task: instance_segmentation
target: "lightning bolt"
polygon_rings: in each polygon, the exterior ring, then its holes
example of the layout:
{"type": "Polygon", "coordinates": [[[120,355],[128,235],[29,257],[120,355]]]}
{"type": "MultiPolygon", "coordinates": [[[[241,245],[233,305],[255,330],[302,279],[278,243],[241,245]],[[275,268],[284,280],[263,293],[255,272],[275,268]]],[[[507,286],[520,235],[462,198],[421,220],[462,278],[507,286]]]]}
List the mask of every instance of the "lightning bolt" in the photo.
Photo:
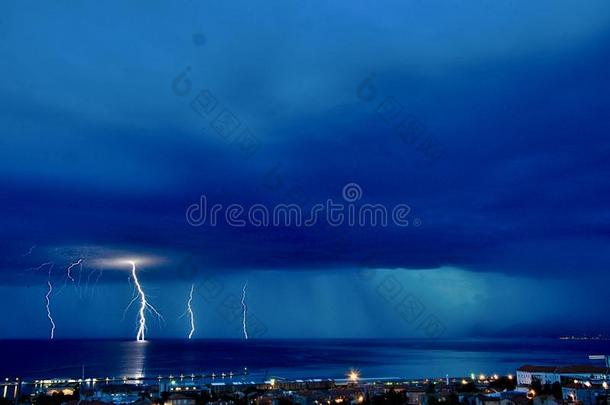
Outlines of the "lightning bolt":
{"type": "Polygon", "coordinates": [[[79,270],[79,278],[78,285],[74,286],[75,290],[80,294],[78,295],[82,297],[82,292],[80,289],[80,277],[82,273],[83,269],[83,262],[84,258],[81,257],[75,262],[70,263],[66,269],[66,274],[63,285],[55,293],[56,296],[62,293],[62,292],[67,285],[68,279],[74,284],[76,281],[72,274],[72,269],[78,266],[79,270]]]}
{"type": "Polygon", "coordinates": [[[192,308],[192,304],[194,289],[194,284],[192,284],[191,287],[188,301],[187,302],[187,313],[189,314],[190,320],[190,324],[191,328],[187,339],[191,339],[195,331],[194,314],[192,308]]]}
{"type": "Polygon", "coordinates": [[[46,265],[49,265],[48,278],[47,282],[48,290],[45,296],[47,316],[49,320],[51,325],[50,334],[50,340],[54,339],[54,335],[56,326],[51,312],[50,305],[50,298],[53,291],[51,280],[51,274],[53,266],[53,263],[45,263],[37,268],[39,269],[46,265]]]}
{"type": "Polygon", "coordinates": [[[54,334],[56,325],[55,324],[51,313],[50,306],[50,296],[53,290],[53,288],[50,280],[48,280],[47,283],[48,287],[48,291],[46,295],[45,294],[46,306],[47,316],[51,324],[50,337],[51,340],[54,339],[54,334]]]}
{"type": "Polygon", "coordinates": [[[21,256],[23,257],[30,256],[35,248],[36,248],[36,245],[32,245],[26,253],[21,256]]]}
{"type": "Polygon", "coordinates": [[[81,273],[82,271],[82,263],[83,259],[79,257],[78,261],[71,263],[67,268],[66,272],[67,278],[71,280],[74,284],[75,280],[72,276],[71,272],[72,268],[77,267],[75,266],[80,266],[81,273]]]}
{"type": "Polygon", "coordinates": [[[145,341],[146,320],[145,316],[147,305],[146,297],[137,277],[135,262],[131,262],[132,266],[132,276],[134,280],[135,285],[140,296],[141,304],[139,312],[139,327],[136,338],[137,341],[145,341]]]}
{"type": "Polygon", "coordinates": [[[53,267],[54,263],[52,262],[46,262],[36,267],[31,267],[25,270],[25,272],[33,271],[37,271],[42,269],[46,266],[50,266],[53,267]]]}
{"type": "Polygon", "coordinates": [[[162,319],[161,315],[148,301],[137,276],[135,262],[129,262],[132,266],[132,272],[131,272],[137,292],[137,296],[132,300],[128,307],[135,301],[138,295],[140,299],[140,307],[138,313],[138,319],[137,321],[139,325],[136,337],[137,342],[145,342],[146,320],[146,310],[150,311],[162,319]]]}
{"type": "Polygon", "coordinates": [[[247,282],[246,282],[243,287],[242,292],[242,296],[241,303],[243,311],[243,319],[242,323],[243,325],[243,331],[245,339],[248,339],[247,326],[247,306],[245,301],[246,299],[246,294],[247,282]]]}

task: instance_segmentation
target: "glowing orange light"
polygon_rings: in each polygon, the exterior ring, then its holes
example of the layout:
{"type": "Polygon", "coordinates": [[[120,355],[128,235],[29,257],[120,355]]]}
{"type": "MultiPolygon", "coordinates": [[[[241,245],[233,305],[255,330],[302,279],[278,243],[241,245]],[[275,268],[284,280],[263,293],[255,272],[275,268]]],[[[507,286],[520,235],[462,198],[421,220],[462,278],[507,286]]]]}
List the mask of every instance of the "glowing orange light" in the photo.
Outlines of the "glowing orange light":
{"type": "Polygon", "coordinates": [[[348,377],[351,382],[358,382],[358,381],[360,377],[360,372],[357,370],[353,369],[349,371],[348,376],[348,377]]]}

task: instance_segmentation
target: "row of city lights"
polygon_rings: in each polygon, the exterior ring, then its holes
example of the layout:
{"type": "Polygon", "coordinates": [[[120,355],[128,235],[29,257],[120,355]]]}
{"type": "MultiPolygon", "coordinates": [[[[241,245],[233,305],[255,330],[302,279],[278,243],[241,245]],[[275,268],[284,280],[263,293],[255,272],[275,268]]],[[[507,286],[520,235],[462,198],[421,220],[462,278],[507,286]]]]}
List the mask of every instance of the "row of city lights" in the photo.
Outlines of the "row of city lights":
{"type": "MultiPolygon", "coordinates": [[[[96,383],[102,381],[107,382],[121,380],[125,381],[130,380],[140,380],[144,378],[140,377],[129,377],[125,376],[121,378],[119,377],[94,378],[78,379],[52,379],[34,380],[35,384],[80,383],[96,383]]],[[[348,372],[347,377],[350,382],[358,382],[360,378],[360,371],[352,369],[348,372]]],[[[211,373],[209,377],[214,378],[218,377],[225,378],[227,377],[232,378],[236,375],[232,372],[227,373],[223,372],[219,374],[211,373]]],[[[199,378],[204,376],[192,374],[186,376],[182,373],[179,377],[181,381],[185,378],[199,378]]],[[[167,378],[160,375],[156,378],[159,380],[166,379],[172,380],[176,377],[170,374],[167,378]]],[[[492,380],[499,378],[497,374],[495,374],[489,378],[492,380]]],[[[479,380],[483,380],[486,378],[484,374],[480,374],[479,380]]],[[[275,385],[275,379],[271,379],[271,385],[275,385]]],[[[20,379],[15,377],[15,383],[19,383],[20,379]]],[[[10,378],[5,378],[5,382],[10,382],[10,378]]],[[[474,374],[470,374],[473,381],[475,378],[474,374]]],[[[463,385],[467,383],[467,380],[462,380],[463,385]]],[[[508,378],[512,380],[513,376],[509,374],[508,378]]],[[[439,379],[439,381],[444,381],[443,379],[439,379]]],[[[429,381],[427,378],[425,382],[429,381]]]]}
{"type": "MultiPolygon", "coordinates": [[[[33,384],[44,384],[77,383],[90,383],[105,382],[143,380],[146,378],[142,377],[131,377],[126,376],[122,377],[91,378],[81,379],[48,379],[34,380],[33,384]]],[[[232,378],[237,375],[242,375],[231,372],[226,373],[224,372],[217,374],[214,372],[208,375],[197,375],[193,374],[185,376],[184,374],[179,375],[180,380],[187,378],[192,378],[190,379],[211,377],[213,380],[217,377],[225,378],[227,377],[232,378]]],[[[23,381],[16,377],[13,383],[10,378],[6,377],[4,386],[6,383],[13,384],[32,384],[32,382],[23,381]]],[[[172,380],[175,378],[172,374],[166,377],[160,375],[156,378],[159,380],[166,379],[172,380]]]]}
{"type": "MultiPolygon", "coordinates": [[[[94,378],[78,379],[51,379],[35,380],[34,384],[46,384],[69,383],[96,383],[102,381],[108,382],[120,380],[124,381],[133,380],[140,380],[144,378],[140,377],[128,377],[126,376],[121,378],[119,377],[94,378]]],[[[349,382],[358,382],[360,378],[360,370],[350,369],[347,375],[349,382]]],[[[223,372],[219,374],[212,373],[208,376],[215,379],[218,375],[222,378],[232,378],[236,375],[232,372],[227,373],[223,372]]],[[[193,378],[207,377],[193,374],[185,376],[183,373],[179,377],[181,381],[185,378],[193,378]]],[[[170,374],[167,378],[160,375],[156,378],[159,380],[166,379],[172,380],[171,383],[175,385],[174,375],[170,374]]],[[[489,377],[490,380],[495,380],[499,379],[499,375],[495,374],[489,377]]],[[[485,374],[480,374],[478,380],[485,380],[486,378],[485,374]]],[[[275,385],[276,379],[270,379],[271,385],[275,385]]],[[[475,375],[471,373],[471,380],[476,380],[475,375]]],[[[506,377],[512,381],[513,376],[510,374],[506,377]]],[[[15,383],[19,383],[20,379],[15,377],[15,383]]],[[[463,379],[461,383],[468,384],[467,380],[463,379]]],[[[4,380],[9,383],[9,377],[4,380]]],[[[429,379],[425,379],[424,382],[429,382],[429,379]]],[[[420,381],[413,381],[414,383],[418,383],[420,381]]],[[[444,381],[443,379],[439,379],[440,382],[444,381]]]]}
{"type": "MultiPolygon", "coordinates": [[[[97,378],[77,379],[51,379],[35,380],[34,384],[81,383],[96,383],[102,381],[107,382],[135,380],[141,380],[145,378],[141,377],[128,377],[126,376],[122,378],[112,377],[107,377],[104,379],[97,378]]],[[[484,374],[480,374],[477,379],[475,374],[471,372],[470,381],[462,378],[461,383],[465,385],[472,381],[477,381],[484,382],[498,380],[501,378],[498,374],[494,374],[488,377],[484,374]]],[[[351,369],[347,374],[348,382],[357,383],[360,379],[360,370],[351,369]]],[[[233,378],[235,374],[232,372],[227,373],[223,372],[219,374],[213,373],[207,376],[214,379],[218,376],[224,378],[228,377],[233,378]]],[[[182,373],[179,377],[181,381],[185,378],[189,378],[193,379],[197,378],[206,377],[205,375],[199,375],[191,374],[186,376],[182,373]]],[[[5,378],[5,382],[11,384],[26,384],[28,383],[17,378],[12,383],[9,378],[5,378]]],[[[157,380],[167,379],[171,380],[171,384],[176,384],[175,378],[171,373],[168,377],[158,376],[157,380]]],[[[575,379],[574,383],[581,383],[587,387],[591,387],[591,382],[587,381],[580,381],[575,379]]],[[[271,386],[276,386],[276,379],[271,379],[269,382],[271,386]]],[[[604,389],[608,389],[608,383],[603,380],[602,385],[604,389]]],[[[510,381],[514,378],[512,374],[506,376],[510,381]]],[[[425,379],[424,382],[429,382],[429,379],[425,379]]],[[[531,390],[532,395],[537,394],[531,390]]],[[[441,383],[445,379],[439,379],[441,383]]],[[[419,383],[419,381],[413,381],[413,383],[419,383]]],[[[385,384],[391,384],[390,381],[385,384]]]]}
{"type": "MultiPolygon", "coordinates": [[[[488,379],[485,374],[480,374],[478,377],[478,381],[483,381],[488,379]]],[[[497,380],[501,378],[498,375],[498,374],[494,374],[489,377],[489,380],[497,380]]],[[[470,373],[472,374],[470,376],[471,380],[476,380],[477,378],[476,378],[474,373],[470,373]]],[[[513,380],[513,378],[514,378],[512,374],[508,374],[507,377],[509,380],[513,380]]],[[[462,380],[462,383],[465,384],[468,382],[466,380],[462,380]]]]}

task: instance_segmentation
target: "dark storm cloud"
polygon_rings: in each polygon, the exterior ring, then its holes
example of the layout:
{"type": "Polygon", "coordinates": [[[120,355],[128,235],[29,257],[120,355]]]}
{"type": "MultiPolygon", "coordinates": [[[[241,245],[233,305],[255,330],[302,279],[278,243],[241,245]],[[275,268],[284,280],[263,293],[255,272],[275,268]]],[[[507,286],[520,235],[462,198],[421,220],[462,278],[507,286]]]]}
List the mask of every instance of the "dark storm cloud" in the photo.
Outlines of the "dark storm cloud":
{"type": "Polygon", "coordinates": [[[13,24],[3,30],[2,50],[13,57],[14,65],[2,67],[4,77],[13,77],[0,90],[4,108],[0,116],[6,134],[0,142],[2,153],[2,267],[7,276],[53,256],[78,256],[78,245],[104,248],[163,253],[170,258],[166,273],[172,275],[183,257],[191,255],[206,268],[234,270],[253,268],[286,270],[352,268],[365,262],[372,267],[434,268],[453,265],[467,270],[567,276],[576,271],[600,273],[609,261],[610,211],[609,121],[610,82],[607,71],[610,32],[601,26],[610,14],[602,2],[590,6],[551,16],[534,9],[526,19],[511,14],[498,21],[503,33],[489,25],[485,8],[453,21],[441,12],[435,36],[426,34],[431,10],[424,6],[392,4],[408,21],[401,22],[390,10],[375,18],[365,15],[362,4],[305,11],[297,17],[288,10],[249,10],[255,14],[235,20],[232,7],[211,6],[218,19],[187,20],[188,11],[178,11],[165,21],[163,9],[146,13],[140,30],[132,31],[127,16],[118,18],[119,31],[112,31],[107,14],[89,32],[81,21],[71,33],[61,23],[74,12],[55,10],[60,17],[55,22],[32,10],[31,18],[40,24],[29,37],[13,24]],[[295,189],[307,206],[331,198],[340,200],[342,186],[356,181],[364,191],[363,202],[410,205],[423,226],[403,228],[295,227],[271,228],[191,227],[185,222],[184,210],[204,193],[214,204],[295,202],[295,189]],[[260,150],[248,159],[216,134],[206,121],[190,109],[189,102],[204,88],[211,89],[221,109],[227,108],[260,140],[260,150]],[[414,117],[443,152],[431,159],[420,142],[406,143],[397,127],[403,117],[414,117]],[[172,92],[172,81],[188,65],[191,91],[183,97],[172,92]],[[399,113],[395,120],[380,116],[379,106],[391,96],[399,113]],[[358,88],[374,71],[370,96],[359,97],[358,88]],[[192,36],[204,27],[206,44],[193,43],[192,36]],[[564,42],[547,34],[549,25],[568,40],[564,42]],[[22,256],[36,243],[36,255],[22,256]],[[279,29],[266,26],[280,18],[279,29]],[[323,19],[338,18],[334,26],[323,19]],[[230,33],[222,25],[232,21],[230,33]]]}

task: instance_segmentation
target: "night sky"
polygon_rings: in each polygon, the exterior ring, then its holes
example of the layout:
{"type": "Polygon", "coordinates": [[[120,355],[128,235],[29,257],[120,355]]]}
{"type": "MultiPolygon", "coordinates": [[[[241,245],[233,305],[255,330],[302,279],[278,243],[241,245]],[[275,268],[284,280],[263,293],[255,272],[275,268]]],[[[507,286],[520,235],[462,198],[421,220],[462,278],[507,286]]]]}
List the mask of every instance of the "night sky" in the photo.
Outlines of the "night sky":
{"type": "Polygon", "coordinates": [[[610,260],[610,4],[607,0],[471,1],[436,0],[338,1],[303,0],[254,2],[232,1],[61,3],[10,1],[0,4],[0,197],[0,338],[49,338],[45,299],[49,280],[55,289],[50,297],[57,338],[135,337],[136,308],[123,312],[132,297],[129,267],[115,264],[118,259],[137,258],[141,284],[166,320],[159,323],[150,315],[147,337],[185,337],[189,326],[183,314],[191,285],[195,285],[194,305],[198,338],[241,338],[241,322],[234,310],[245,281],[252,334],[257,337],[441,337],[543,335],[609,332],[607,306],[610,260]],[[253,205],[296,204],[305,208],[332,199],[340,202],[345,184],[357,183],[363,192],[359,203],[409,204],[410,226],[268,226],[188,225],[185,210],[205,195],[209,203],[253,205]],[[240,124],[234,134],[220,133],[214,120],[226,111],[240,124]],[[214,110],[206,114],[192,106],[202,91],[216,101],[214,110]],[[81,257],[83,268],[74,268],[74,282],[66,277],[66,267],[81,257]],[[246,145],[234,139],[244,132],[254,141],[246,145]]]}

